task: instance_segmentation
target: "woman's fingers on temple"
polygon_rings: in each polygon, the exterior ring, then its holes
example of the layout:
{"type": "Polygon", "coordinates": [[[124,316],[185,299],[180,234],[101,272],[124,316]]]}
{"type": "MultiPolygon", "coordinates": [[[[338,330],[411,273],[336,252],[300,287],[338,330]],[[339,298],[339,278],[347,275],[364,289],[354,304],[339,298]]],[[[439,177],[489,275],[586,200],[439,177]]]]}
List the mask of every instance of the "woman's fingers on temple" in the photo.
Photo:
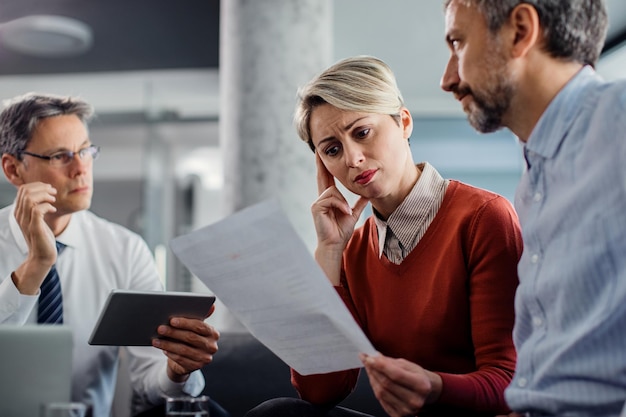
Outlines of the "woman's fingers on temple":
{"type": "Polygon", "coordinates": [[[317,172],[317,176],[318,194],[322,194],[322,192],[330,187],[335,185],[334,177],[332,175],[327,169],[323,163],[318,153],[315,153],[317,172]]]}
{"type": "Polygon", "coordinates": [[[332,185],[327,188],[321,192],[319,197],[317,201],[322,206],[326,208],[334,208],[348,215],[353,214],[353,210],[350,206],[349,203],[339,189],[332,185]]]}

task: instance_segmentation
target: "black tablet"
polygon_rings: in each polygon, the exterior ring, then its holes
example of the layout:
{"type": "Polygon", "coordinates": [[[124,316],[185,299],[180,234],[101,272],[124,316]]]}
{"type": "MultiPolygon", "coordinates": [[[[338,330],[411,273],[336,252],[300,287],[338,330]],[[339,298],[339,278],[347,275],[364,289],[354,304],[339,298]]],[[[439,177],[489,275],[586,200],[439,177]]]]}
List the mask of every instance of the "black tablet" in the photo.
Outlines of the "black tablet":
{"type": "Polygon", "coordinates": [[[215,300],[215,295],[185,292],[112,290],[100,314],[89,340],[89,345],[140,346],[150,346],[152,338],[159,337],[156,330],[160,324],[167,324],[172,317],[181,317],[202,319],[206,318],[215,300]]]}

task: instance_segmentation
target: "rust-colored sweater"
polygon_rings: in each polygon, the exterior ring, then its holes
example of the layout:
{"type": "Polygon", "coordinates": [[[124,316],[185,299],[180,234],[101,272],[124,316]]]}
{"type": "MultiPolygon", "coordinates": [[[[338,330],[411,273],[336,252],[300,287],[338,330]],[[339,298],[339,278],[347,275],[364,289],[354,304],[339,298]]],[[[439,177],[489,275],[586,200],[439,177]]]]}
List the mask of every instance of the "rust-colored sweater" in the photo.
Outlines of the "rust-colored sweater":
{"type": "MultiPolygon", "coordinates": [[[[437,403],[424,408],[419,416],[480,415],[493,415],[508,412],[503,393],[513,375],[516,357],[511,335],[514,321],[514,294],[518,283],[517,264],[522,251],[522,240],[515,211],[506,199],[490,192],[451,180],[437,215],[416,247],[398,266],[379,255],[376,225],[372,217],[355,231],[344,253],[342,285],[336,289],[376,349],[386,356],[406,359],[442,376],[443,390],[437,403]]],[[[292,382],[302,398],[315,404],[334,404],[345,398],[354,389],[359,369],[304,377],[292,370],[292,382]]]]}

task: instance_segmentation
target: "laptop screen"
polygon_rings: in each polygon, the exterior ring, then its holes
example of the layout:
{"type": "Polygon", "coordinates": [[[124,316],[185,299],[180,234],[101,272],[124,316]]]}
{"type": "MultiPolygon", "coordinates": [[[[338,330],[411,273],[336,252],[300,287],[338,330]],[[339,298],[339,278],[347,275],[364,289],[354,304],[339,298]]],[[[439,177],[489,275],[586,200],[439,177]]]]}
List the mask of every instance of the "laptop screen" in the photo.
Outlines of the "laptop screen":
{"type": "Polygon", "coordinates": [[[43,405],[50,402],[66,402],[70,400],[72,360],[72,349],[73,345],[71,329],[67,326],[57,325],[27,325],[23,326],[5,325],[0,325],[0,416],[13,417],[30,417],[39,416],[43,405]]]}

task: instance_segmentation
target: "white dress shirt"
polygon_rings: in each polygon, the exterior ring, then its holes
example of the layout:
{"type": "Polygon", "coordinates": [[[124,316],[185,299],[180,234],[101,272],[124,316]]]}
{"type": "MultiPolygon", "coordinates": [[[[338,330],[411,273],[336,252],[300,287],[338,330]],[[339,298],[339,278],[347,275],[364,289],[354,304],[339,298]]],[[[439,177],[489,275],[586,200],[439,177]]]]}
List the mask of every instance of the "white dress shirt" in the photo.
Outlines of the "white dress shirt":
{"type": "MultiPolygon", "coordinates": [[[[115,388],[120,347],[110,346],[90,346],[87,341],[111,289],[154,290],[163,290],[151,252],[140,236],[121,226],[100,218],[87,210],[73,214],[67,228],[56,239],[67,246],[58,257],[56,265],[62,286],[64,317],[64,324],[72,327],[74,339],[72,382],[72,399],[93,406],[94,417],[109,417],[115,388]]],[[[20,295],[11,278],[11,273],[26,259],[28,248],[22,233],[15,219],[13,205],[0,210],[0,293],[0,323],[22,325],[28,323],[36,323],[38,296],[20,295]]],[[[139,412],[161,402],[164,396],[185,394],[198,395],[204,387],[204,379],[200,371],[194,372],[186,383],[175,383],[169,380],[166,373],[167,359],[161,350],[150,347],[129,347],[128,352],[129,371],[134,394],[133,413],[139,412]]]]}

